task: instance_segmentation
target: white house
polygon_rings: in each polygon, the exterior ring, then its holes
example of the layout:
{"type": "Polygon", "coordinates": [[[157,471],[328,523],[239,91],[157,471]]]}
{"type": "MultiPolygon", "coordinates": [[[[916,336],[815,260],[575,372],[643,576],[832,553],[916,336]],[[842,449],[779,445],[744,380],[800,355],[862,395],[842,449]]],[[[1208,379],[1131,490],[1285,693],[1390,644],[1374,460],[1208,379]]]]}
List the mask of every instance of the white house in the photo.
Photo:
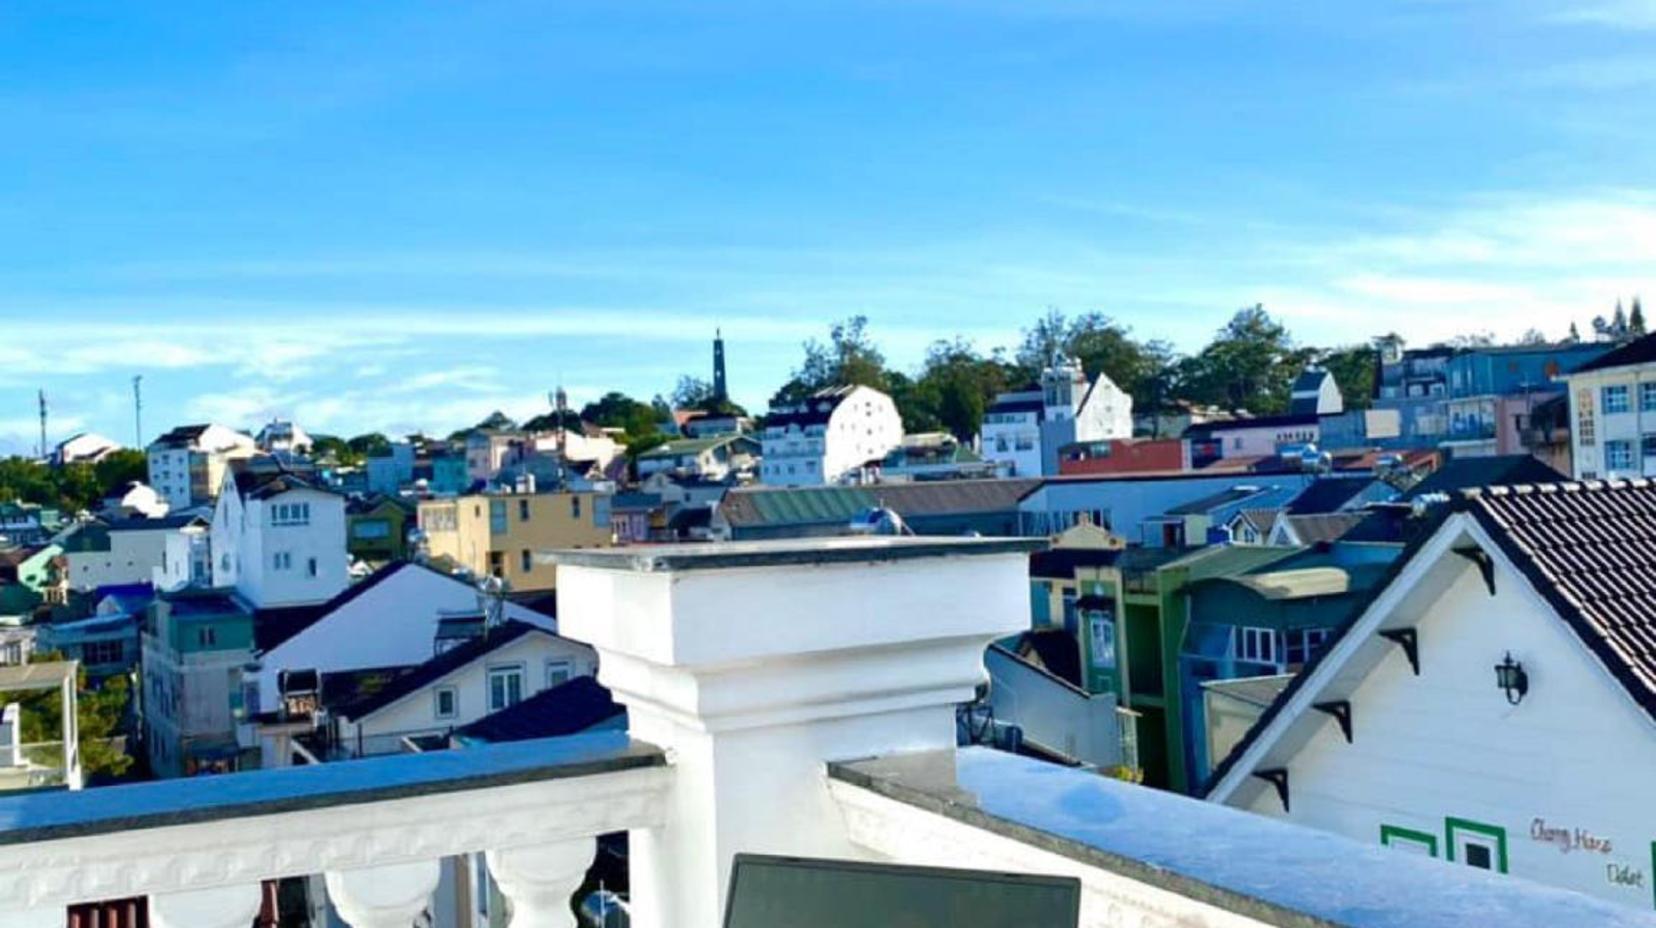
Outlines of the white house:
{"type": "Polygon", "coordinates": [[[226,474],[211,524],[212,575],[214,588],[234,587],[255,609],[324,602],[345,589],[349,581],[344,497],[301,475],[279,470],[271,471],[247,469],[226,474]]]}
{"type": "Polygon", "coordinates": [[[51,461],[54,465],[61,466],[73,463],[97,463],[122,447],[118,442],[96,433],[84,432],[73,435],[56,445],[51,455],[51,461]]]}
{"type": "Polygon", "coordinates": [[[404,739],[444,735],[579,676],[592,676],[598,668],[594,650],[536,625],[510,620],[479,637],[446,651],[393,680],[369,696],[338,711],[337,743],[352,757],[404,752],[404,739]]]}
{"type": "Polygon", "coordinates": [[[1000,394],[985,413],[981,429],[982,456],[995,463],[1009,476],[1049,476],[1058,474],[1059,449],[1076,442],[1098,441],[1132,437],[1132,399],[1102,373],[1089,384],[1079,360],[1058,355],[1042,374],[1039,382],[1017,391],[1000,394]]]}
{"type": "Polygon", "coordinates": [[[1319,416],[1336,415],[1344,411],[1343,396],[1331,372],[1317,367],[1308,367],[1300,373],[1291,386],[1290,393],[1290,414],[1319,416]]]}
{"type": "Polygon", "coordinates": [[[221,487],[230,462],[252,456],[257,450],[254,440],[241,432],[217,424],[197,424],[177,427],[159,437],[146,448],[149,484],[164,497],[173,511],[211,503],[221,487]]]}
{"type": "Polygon", "coordinates": [[[106,524],[93,522],[81,525],[63,541],[64,556],[68,563],[68,582],[74,590],[88,591],[107,586],[149,583],[162,590],[174,590],[206,580],[207,521],[195,514],[157,519],[125,519],[106,524]]]}
{"type": "Polygon", "coordinates": [[[273,419],[261,429],[256,438],[256,443],[259,449],[267,453],[286,452],[299,455],[308,455],[314,447],[314,442],[307,432],[290,420],[273,419]]]}
{"type": "Polygon", "coordinates": [[[750,435],[733,433],[670,440],[639,455],[636,463],[639,479],[647,479],[657,473],[663,473],[721,481],[733,471],[751,470],[759,457],[761,446],[759,441],[750,435]]]}
{"type": "Polygon", "coordinates": [[[844,385],[820,390],[796,405],[773,406],[767,418],[761,444],[761,482],[768,485],[797,486],[834,484],[870,462],[878,462],[902,441],[904,432],[900,416],[890,396],[866,386],[844,385]]]}
{"type": "Polygon", "coordinates": [[[1559,378],[1568,384],[1573,476],[1581,480],[1656,476],[1656,334],[1637,339],[1584,364],[1559,378]]]}
{"type": "Polygon", "coordinates": [[[114,519],[136,517],[152,519],[164,517],[171,509],[164,496],[153,488],[139,481],[131,481],[101,502],[100,513],[107,518],[114,519]]]}
{"type": "Polygon", "coordinates": [[[1656,486],[1618,482],[1485,488],[1456,494],[1443,521],[1376,596],[1298,677],[1213,775],[1209,800],[1455,864],[1508,873],[1648,910],[1652,909],[1656,810],[1648,795],[1656,758],[1656,618],[1650,606],[1656,539],[1634,527],[1656,522],[1656,486]]]}

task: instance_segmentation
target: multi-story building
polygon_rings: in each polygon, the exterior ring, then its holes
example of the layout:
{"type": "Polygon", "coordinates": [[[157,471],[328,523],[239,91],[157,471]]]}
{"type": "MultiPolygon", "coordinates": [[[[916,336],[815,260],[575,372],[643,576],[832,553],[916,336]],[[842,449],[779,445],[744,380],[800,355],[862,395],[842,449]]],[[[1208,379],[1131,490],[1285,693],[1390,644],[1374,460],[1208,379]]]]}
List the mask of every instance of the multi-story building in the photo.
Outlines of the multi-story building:
{"type": "Polygon", "coordinates": [[[1132,399],[1102,373],[1089,384],[1079,361],[1059,356],[1044,370],[1039,381],[1020,390],[1000,394],[985,413],[981,431],[982,455],[1010,476],[1051,476],[1059,473],[1060,450],[1069,444],[1132,437],[1133,427],[1132,399]]]}
{"type": "Polygon", "coordinates": [[[34,545],[43,543],[59,531],[65,521],[62,513],[57,509],[19,501],[9,502],[0,502],[0,546],[17,545],[34,545]]]}
{"type": "Polygon", "coordinates": [[[96,522],[82,523],[61,540],[71,589],[88,592],[101,587],[148,583],[161,590],[171,590],[190,585],[206,585],[211,574],[208,547],[208,520],[194,514],[156,519],[124,519],[108,523],[96,522]]]}
{"type": "Polygon", "coordinates": [[[803,486],[835,484],[867,465],[880,461],[901,442],[904,432],[901,418],[890,396],[866,386],[842,385],[817,391],[798,404],[771,407],[762,438],[761,482],[768,485],[803,486]]]}
{"type": "Polygon", "coordinates": [[[375,495],[350,501],[347,506],[348,552],[352,558],[374,563],[382,563],[407,559],[408,554],[407,539],[409,526],[413,523],[414,503],[397,496],[375,495]]]}
{"type": "Polygon", "coordinates": [[[555,568],[538,560],[538,553],[558,548],[606,547],[614,544],[614,533],[610,524],[609,495],[595,492],[559,492],[551,493],[493,493],[420,501],[417,516],[427,558],[443,559],[478,576],[491,575],[504,579],[515,590],[543,590],[555,587],[555,568]]]}
{"type": "Polygon", "coordinates": [[[97,463],[122,448],[118,442],[96,433],[82,432],[74,435],[58,443],[54,448],[50,456],[51,463],[56,467],[74,463],[97,463]]]}
{"type": "Polygon", "coordinates": [[[241,673],[253,657],[254,621],[251,608],[230,590],[185,590],[159,596],[148,608],[141,634],[143,687],[138,699],[144,743],[152,769],[161,777],[191,776],[206,772],[225,772],[241,768],[241,752],[236,735],[236,715],[242,691],[241,673]]]}
{"type": "Polygon", "coordinates": [[[1656,475],[1656,336],[1645,336],[1601,355],[1561,376],[1569,393],[1573,476],[1579,479],[1622,478],[1656,475]]]}
{"type": "Polygon", "coordinates": [[[344,497],[306,476],[285,471],[250,467],[226,475],[211,524],[212,586],[235,589],[257,609],[323,602],[346,588],[349,581],[344,497]]]}
{"type": "Polygon", "coordinates": [[[727,433],[702,437],[670,440],[639,455],[636,462],[639,479],[645,479],[657,473],[666,473],[676,476],[722,480],[734,472],[751,471],[758,461],[761,448],[759,441],[751,436],[739,433],[727,433]]]}
{"type": "Polygon", "coordinates": [[[147,450],[149,484],[165,498],[173,511],[210,504],[215,500],[231,462],[249,458],[258,450],[252,438],[238,431],[217,424],[197,424],[174,428],[151,443],[147,450]]]}
{"type": "Polygon", "coordinates": [[[1525,452],[1524,433],[1535,408],[1564,391],[1560,378],[1612,350],[1611,343],[1564,343],[1477,348],[1453,354],[1445,363],[1447,391],[1442,405],[1448,429],[1440,442],[1443,448],[1458,457],[1516,454],[1525,452]]]}

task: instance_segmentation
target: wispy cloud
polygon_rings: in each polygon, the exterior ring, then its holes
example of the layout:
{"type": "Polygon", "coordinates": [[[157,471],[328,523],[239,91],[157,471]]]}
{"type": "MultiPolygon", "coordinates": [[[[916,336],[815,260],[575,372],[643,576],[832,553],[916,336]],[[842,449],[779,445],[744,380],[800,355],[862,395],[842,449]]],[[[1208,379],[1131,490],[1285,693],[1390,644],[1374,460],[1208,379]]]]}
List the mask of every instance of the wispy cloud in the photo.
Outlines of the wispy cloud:
{"type": "Polygon", "coordinates": [[[1586,24],[1633,30],[1656,29],[1656,0],[1583,0],[1552,5],[1544,17],[1548,22],[1586,24]]]}

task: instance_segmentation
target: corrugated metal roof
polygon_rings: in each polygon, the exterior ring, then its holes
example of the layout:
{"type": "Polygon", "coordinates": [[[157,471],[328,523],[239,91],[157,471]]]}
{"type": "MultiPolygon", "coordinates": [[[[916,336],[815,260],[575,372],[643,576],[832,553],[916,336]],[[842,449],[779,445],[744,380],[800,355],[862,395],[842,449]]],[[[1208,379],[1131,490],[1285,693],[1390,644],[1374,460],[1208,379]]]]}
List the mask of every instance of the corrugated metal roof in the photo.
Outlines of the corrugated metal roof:
{"type": "Polygon", "coordinates": [[[719,504],[727,522],[734,527],[845,522],[868,507],[885,506],[906,517],[1016,510],[1019,500],[1042,483],[1036,479],[999,479],[946,481],[842,487],[750,488],[732,489],[719,504]]]}

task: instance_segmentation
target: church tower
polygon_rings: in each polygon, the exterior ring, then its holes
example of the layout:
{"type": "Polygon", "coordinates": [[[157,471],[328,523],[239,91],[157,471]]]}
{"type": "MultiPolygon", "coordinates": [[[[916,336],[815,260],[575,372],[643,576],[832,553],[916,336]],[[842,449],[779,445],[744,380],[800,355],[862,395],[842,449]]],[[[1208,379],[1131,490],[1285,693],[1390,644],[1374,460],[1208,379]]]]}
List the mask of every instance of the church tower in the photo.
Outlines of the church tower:
{"type": "Polygon", "coordinates": [[[713,399],[721,405],[728,401],[724,347],[721,332],[716,328],[716,335],[713,346],[713,399]]]}

